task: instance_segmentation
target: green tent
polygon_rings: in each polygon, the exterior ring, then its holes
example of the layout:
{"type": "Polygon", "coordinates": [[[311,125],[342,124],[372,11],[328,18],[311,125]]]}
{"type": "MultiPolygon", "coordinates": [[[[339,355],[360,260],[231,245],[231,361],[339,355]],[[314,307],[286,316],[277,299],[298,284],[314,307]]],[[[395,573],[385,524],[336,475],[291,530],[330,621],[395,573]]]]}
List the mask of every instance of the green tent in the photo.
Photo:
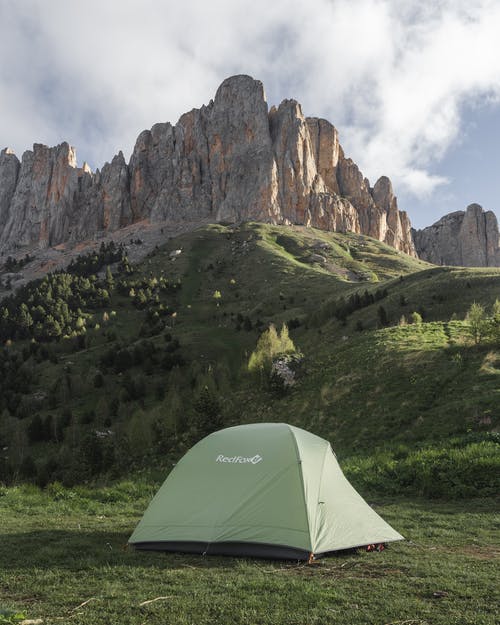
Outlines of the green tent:
{"type": "Polygon", "coordinates": [[[297,427],[279,423],[262,423],[232,427],[213,433],[199,442],[179,461],[153,499],[129,540],[135,548],[184,552],[303,559],[337,550],[398,540],[404,538],[386,523],[362,498],[347,481],[328,442],[297,427]]]}

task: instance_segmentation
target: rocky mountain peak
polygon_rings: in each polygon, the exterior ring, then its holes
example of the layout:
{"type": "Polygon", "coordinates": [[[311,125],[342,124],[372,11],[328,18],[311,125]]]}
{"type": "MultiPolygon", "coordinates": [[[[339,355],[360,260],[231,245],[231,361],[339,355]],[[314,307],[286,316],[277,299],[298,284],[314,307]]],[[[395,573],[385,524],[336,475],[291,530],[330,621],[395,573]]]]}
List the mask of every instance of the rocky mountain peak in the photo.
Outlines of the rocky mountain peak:
{"type": "Polygon", "coordinates": [[[262,82],[251,77],[251,76],[242,74],[229,77],[223,81],[217,90],[214,100],[214,104],[221,108],[236,107],[250,112],[265,105],[267,113],[267,107],[264,89],[262,82]]]}
{"type": "Polygon", "coordinates": [[[353,161],[345,157],[335,127],[325,119],[306,118],[298,101],[289,99],[268,111],[262,83],[246,75],[237,75],[223,81],[209,105],[184,113],[176,124],[159,123],[139,135],[128,165],[121,152],[94,174],[86,164],[78,169],[75,150],[65,142],[52,148],[38,144],[24,154],[21,162],[6,149],[0,154],[0,247],[3,251],[30,246],[54,246],[67,241],[75,242],[115,230],[144,219],[152,223],[199,223],[203,221],[232,221],[259,220],[274,223],[298,223],[331,230],[350,231],[369,235],[415,256],[409,221],[405,213],[399,211],[389,178],[381,177],[373,189],[353,161]]]}

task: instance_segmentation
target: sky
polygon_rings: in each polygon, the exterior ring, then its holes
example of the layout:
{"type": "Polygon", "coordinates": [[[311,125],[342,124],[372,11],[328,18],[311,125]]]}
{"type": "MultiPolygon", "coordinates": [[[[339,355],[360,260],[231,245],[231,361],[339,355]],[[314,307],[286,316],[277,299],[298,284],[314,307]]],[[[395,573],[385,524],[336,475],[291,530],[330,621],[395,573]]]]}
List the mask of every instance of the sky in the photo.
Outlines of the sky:
{"type": "Polygon", "coordinates": [[[500,216],[500,0],[209,0],[85,0],[0,0],[0,148],[11,147],[19,156],[35,142],[53,145],[66,141],[76,147],[79,164],[86,160],[94,170],[122,150],[128,160],[139,132],[160,121],[176,122],[182,113],[209,102],[221,82],[230,75],[245,73],[263,81],[269,106],[289,97],[300,101],[305,115],[324,117],[337,127],[345,153],[353,159],[373,184],[381,174],[391,177],[400,208],[407,211],[415,228],[430,225],[446,213],[463,209],[474,201],[500,216]]]}

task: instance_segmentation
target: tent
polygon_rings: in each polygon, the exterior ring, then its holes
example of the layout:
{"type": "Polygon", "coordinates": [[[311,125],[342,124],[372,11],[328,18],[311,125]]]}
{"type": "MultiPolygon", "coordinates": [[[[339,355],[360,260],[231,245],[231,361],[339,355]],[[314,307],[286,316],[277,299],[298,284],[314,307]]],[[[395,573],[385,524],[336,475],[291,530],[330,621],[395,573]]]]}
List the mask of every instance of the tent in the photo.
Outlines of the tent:
{"type": "Polygon", "coordinates": [[[346,479],[328,442],[302,429],[284,423],[258,423],[227,428],[211,434],[192,447],[176,465],[153,499],[129,540],[136,549],[175,551],[194,553],[252,556],[275,558],[306,559],[332,551],[399,540],[404,538],[385,522],[362,498],[346,479]]]}

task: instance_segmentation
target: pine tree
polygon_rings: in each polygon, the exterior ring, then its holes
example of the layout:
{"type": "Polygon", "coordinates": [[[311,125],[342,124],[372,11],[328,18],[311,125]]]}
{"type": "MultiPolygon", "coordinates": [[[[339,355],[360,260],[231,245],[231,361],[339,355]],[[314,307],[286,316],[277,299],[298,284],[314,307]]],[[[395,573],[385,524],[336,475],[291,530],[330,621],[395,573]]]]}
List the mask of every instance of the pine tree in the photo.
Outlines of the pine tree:
{"type": "Polygon", "coordinates": [[[215,301],[217,306],[219,306],[222,299],[222,296],[220,291],[219,290],[215,290],[212,297],[215,301]]]}
{"type": "Polygon", "coordinates": [[[31,443],[35,443],[44,440],[46,435],[46,430],[44,424],[39,414],[35,414],[31,420],[27,428],[27,432],[28,438],[31,443]]]}
{"type": "Polygon", "coordinates": [[[386,310],[383,306],[379,306],[377,312],[380,324],[383,327],[388,326],[389,322],[386,310]]]}
{"type": "Polygon", "coordinates": [[[114,280],[112,272],[110,266],[108,265],[106,269],[106,283],[109,291],[111,292],[114,288],[114,280]]]}
{"type": "Polygon", "coordinates": [[[28,308],[26,304],[22,303],[20,307],[19,314],[19,324],[23,330],[27,331],[33,324],[33,320],[28,308]]]}

